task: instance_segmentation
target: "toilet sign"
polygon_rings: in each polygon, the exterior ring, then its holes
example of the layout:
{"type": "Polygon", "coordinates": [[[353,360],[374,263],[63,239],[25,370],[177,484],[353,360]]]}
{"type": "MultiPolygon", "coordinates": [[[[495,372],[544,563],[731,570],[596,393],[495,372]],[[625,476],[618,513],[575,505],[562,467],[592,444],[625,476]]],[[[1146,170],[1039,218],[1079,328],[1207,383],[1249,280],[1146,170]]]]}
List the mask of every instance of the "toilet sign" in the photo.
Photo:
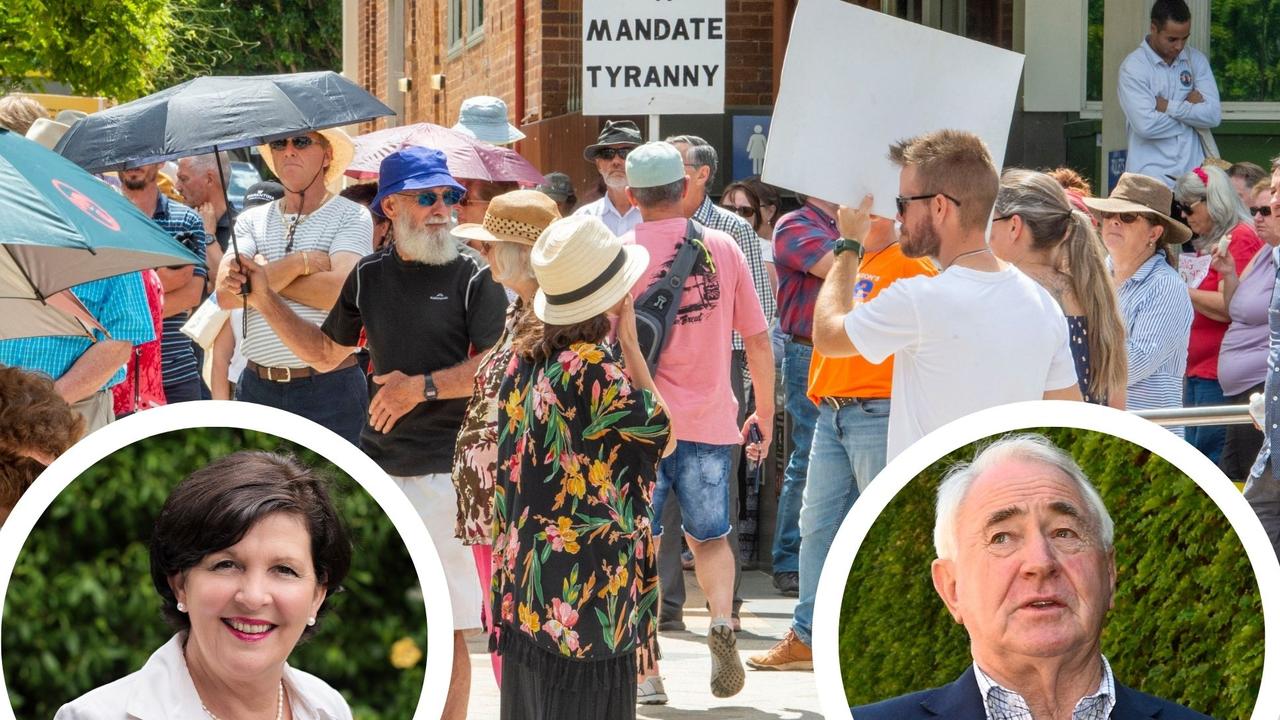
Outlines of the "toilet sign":
{"type": "Polygon", "coordinates": [[[583,5],[583,115],[721,114],[724,110],[726,21],[724,0],[591,0],[583,5]]]}

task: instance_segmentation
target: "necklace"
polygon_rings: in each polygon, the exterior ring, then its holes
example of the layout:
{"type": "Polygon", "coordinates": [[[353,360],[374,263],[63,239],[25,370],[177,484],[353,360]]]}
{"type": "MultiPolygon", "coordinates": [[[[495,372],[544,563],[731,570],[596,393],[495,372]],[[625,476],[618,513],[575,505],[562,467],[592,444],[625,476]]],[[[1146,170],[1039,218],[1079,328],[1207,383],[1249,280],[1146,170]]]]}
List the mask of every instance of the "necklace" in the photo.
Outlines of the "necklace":
{"type": "MultiPolygon", "coordinates": [[[[294,245],[294,235],[299,225],[313,214],[315,210],[309,213],[302,213],[300,204],[298,213],[292,215],[292,219],[287,230],[285,254],[291,253],[294,245]]],[[[316,209],[327,203],[330,197],[330,193],[326,192],[316,209]]],[[[282,200],[279,209],[282,220],[285,216],[284,205],[282,200]]]]}
{"type": "Polygon", "coordinates": [[[985,247],[978,249],[964,252],[956,255],[948,265],[948,267],[955,265],[957,261],[965,257],[982,253],[990,252],[990,248],[985,247]]]}
{"type": "MultiPolygon", "coordinates": [[[[284,712],[284,689],[283,682],[281,679],[278,692],[278,703],[276,720],[283,720],[284,712]]],[[[208,715],[211,720],[222,720],[206,707],[202,701],[201,706],[203,711],[208,715]]]]}

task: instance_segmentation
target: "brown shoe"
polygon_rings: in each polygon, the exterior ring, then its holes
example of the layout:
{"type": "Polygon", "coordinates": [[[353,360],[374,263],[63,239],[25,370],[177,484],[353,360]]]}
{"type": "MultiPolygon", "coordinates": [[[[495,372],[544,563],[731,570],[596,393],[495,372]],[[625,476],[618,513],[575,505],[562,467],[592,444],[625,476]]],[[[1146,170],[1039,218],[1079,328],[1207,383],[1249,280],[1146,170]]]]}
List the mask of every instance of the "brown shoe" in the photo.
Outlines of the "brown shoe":
{"type": "Polygon", "coordinates": [[[785,637],[764,654],[751,657],[745,663],[750,667],[757,670],[799,671],[813,669],[812,652],[810,647],[801,642],[793,630],[789,630],[785,637]]]}

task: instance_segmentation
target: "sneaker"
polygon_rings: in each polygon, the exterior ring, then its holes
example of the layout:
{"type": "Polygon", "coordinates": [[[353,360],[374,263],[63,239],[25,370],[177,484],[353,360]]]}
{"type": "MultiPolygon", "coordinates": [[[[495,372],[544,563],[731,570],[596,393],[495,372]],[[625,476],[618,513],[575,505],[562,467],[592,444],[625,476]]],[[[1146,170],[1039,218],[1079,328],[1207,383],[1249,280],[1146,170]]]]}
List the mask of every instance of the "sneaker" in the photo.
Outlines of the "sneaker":
{"type": "Polygon", "coordinates": [[[710,683],[712,694],[718,698],[728,698],[742,691],[745,681],[745,672],[736,647],[736,636],[728,622],[720,621],[713,624],[708,635],[708,645],[712,660],[710,683]]]}
{"type": "Polygon", "coordinates": [[[668,703],[668,698],[661,677],[657,676],[653,676],[640,683],[637,687],[637,696],[636,700],[637,704],[646,705],[663,705],[668,703]]]}
{"type": "Polygon", "coordinates": [[[673,613],[661,612],[660,610],[658,628],[659,632],[676,632],[686,630],[686,625],[680,616],[673,613]]]}
{"type": "Polygon", "coordinates": [[[783,596],[790,597],[798,597],[799,585],[798,572],[779,572],[774,575],[773,580],[773,585],[783,596]]]}
{"type": "Polygon", "coordinates": [[[750,657],[746,662],[747,666],[757,670],[800,671],[813,669],[812,650],[800,640],[793,630],[789,630],[786,636],[764,654],[750,657]]]}

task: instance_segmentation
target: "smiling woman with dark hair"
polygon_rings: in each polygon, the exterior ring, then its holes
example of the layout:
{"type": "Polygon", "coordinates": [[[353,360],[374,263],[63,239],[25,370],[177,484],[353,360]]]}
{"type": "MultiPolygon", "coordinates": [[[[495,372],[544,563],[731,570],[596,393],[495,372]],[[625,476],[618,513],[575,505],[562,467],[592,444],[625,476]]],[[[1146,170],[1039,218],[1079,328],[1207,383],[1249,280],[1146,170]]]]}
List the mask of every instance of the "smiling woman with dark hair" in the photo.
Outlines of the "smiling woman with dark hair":
{"type": "Polygon", "coordinates": [[[289,456],[262,452],[241,452],[220,459],[193,473],[170,494],[158,519],[151,545],[151,576],[162,601],[163,615],[178,633],[133,674],[92,691],[59,709],[57,720],[119,720],[123,718],[333,720],[352,718],[340,694],[316,677],[288,666],[285,661],[302,638],[312,633],[327,596],[338,591],[351,563],[351,544],[320,474],[289,456]]]}

